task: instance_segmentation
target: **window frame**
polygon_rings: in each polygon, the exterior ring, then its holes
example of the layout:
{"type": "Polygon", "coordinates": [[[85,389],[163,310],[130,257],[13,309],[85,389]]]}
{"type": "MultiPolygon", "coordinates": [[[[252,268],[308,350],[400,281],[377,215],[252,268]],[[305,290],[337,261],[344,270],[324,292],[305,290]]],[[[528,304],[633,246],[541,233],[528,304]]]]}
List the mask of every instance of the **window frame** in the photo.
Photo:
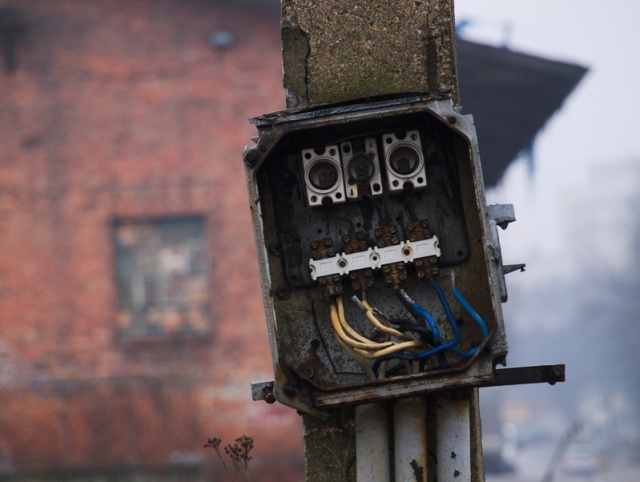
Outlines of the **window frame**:
{"type": "Polygon", "coordinates": [[[212,334],[213,317],[212,282],[212,252],[208,229],[208,216],[200,214],[126,217],[116,217],[111,220],[110,236],[113,247],[113,269],[116,321],[115,332],[117,340],[134,342],[163,341],[182,339],[208,339],[212,334]],[[132,243],[142,236],[156,237],[154,241],[145,240],[152,245],[128,249],[121,236],[129,236],[132,243]],[[171,249],[184,248],[186,244],[188,252],[181,257],[179,252],[172,257],[171,249]],[[140,293],[134,293],[135,289],[144,291],[151,290],[152,294],[142,293],[142,305],[135,305],[137,295],[140,302],[140,293]],[[142,277],[142,281],[133,287],[131,279],[126,279],[128,275],[142,277]],[[171,300],[169,294],[171,282],[176,283],[174,295],[175,299],[171,300]],[[180,233],[180,224],[187,225],[186,233],[180,233]],[[147,272],[139,265],[145,265],[149,268],[147,272]],[[127,228],[131,228],[130,233],[122,233],[127,228]],[[171,271],[175,276],[170,279],[171,271]]]}

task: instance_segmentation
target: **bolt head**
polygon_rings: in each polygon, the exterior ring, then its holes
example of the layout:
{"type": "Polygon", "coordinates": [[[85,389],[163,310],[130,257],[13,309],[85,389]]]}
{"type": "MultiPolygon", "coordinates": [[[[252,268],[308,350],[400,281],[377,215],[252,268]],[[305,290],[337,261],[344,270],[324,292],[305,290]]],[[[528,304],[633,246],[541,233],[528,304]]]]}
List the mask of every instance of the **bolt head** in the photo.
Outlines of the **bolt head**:
{"type": "Polygon", "coordinates": [[[271,404],[275,403],[276,401],[275,395],[273,393],[270,389],[264,389],[263,392],[263,398],[266,403],[271,404]]]}
{"type": "Polygon", "coordinates": [[[254,148],[246,151],[245,156],[245,161],[252,164],[256,162],[258,158],[258,155],[254,148]]]}

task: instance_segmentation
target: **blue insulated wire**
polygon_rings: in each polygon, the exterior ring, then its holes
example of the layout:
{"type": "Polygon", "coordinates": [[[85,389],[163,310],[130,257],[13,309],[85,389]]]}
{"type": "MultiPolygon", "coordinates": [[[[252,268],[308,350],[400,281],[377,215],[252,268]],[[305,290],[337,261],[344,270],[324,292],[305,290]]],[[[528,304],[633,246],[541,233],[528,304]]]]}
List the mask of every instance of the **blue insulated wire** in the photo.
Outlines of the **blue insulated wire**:
{"type": "Polygon", "coordinates": [[[441,341],[440,338],[439,330],[433,318],[429,312],[425,310],[416,302],[414,302],[413,307],[420,316],[426,319],[433,333],[434,345],[439,346],[441,341]]]}
{"type": "Polygon", "coordinates": [[[487,326],[485,322],[470,304],[458,290],[454,289],[453,293],[457,300],[472,317],[478,324],[481,328],[483,336],[483,341],[489,336],[489,332],[487,326]]]}
{"type": "Polygon", "coordinates": [[[380,363],[386,360],[397,359],[412,361],[424,359],[454,347],[459,341],[459,336],[457,338],[448,342],[438,346],[414,355],[405,353],[396,353],[383,356],[376,359],[372,366],[372,370],[377,374],[380,363]]]}
{"type": "MultiPolygon", "coordinates": [[[[464,297],[459,290],[454,289],[453,292],[455,298],[472,317],[477,322],[481,328],[483,337],[482,342],[488,337],[488,330],[485,322],[471,306],[469,302],[464,297]]],[[[457,337],[459,333],[459,329],[441,288],[435,280],[431,280],[432,285],[436,291],[446,313],[453,331],[457,337]]],[[[471,357],[477,350],[477,346],[465,352],[455,348],[450,349],[451,352],[463,357],[471,357]]]]}
{"type": "Polygon", "coordinates": [[[418,321],[422,319],[426,320],[432,332],[434,344],[435,346],[439,345],[441,340],[440,337],[439,330],[432,316],[420,306],[418,302],[412,299],[403,289],[395,288],[395,293],[401,302],[414,318],[418,321]]]}
{"type": "MultiPolygon", "coordinates": [[[[470,357],[477,351],[478,347],[475,347],[465,352],[454,347],[459,343],[461,335],[455,319],[441,287],[435,280],[431,280],[430,283],[436,292],[448,319],[454,334],[454,339],[448,342],[417,354],[413,354],[400,353],[387,355],[376,359],[372,366],[374,373],[377,373],[379,366],[382,361],[393,359],[398,359],[411,361],[418,360],[423,360],[436,354],[442,354],[446,349],[462,357],[470,357]]],[[[488,337],[489,333],[486,323],[469,303],[459,290],[454,289],[453,294],[456,299],[480,327],[482,332],[483,341],[488,337]]],[[[413,306],[429,322],[430,326],[435,327],[435,322],[429,313],[421,308],[416,301],[413,306]]],[[[437,334],[439,343],[439,334],[436,327],[434,330],[434,342],[437,334]]]]}
{"type": "Polygon", "coordinates": [[[449,305],[442,289],[435,279],[430,280],[431,287],[433,287],[437,294],[441,304],[442,305],[455,337],[460,338],[460,333],[456,321],[452,313],[449,305]]]}

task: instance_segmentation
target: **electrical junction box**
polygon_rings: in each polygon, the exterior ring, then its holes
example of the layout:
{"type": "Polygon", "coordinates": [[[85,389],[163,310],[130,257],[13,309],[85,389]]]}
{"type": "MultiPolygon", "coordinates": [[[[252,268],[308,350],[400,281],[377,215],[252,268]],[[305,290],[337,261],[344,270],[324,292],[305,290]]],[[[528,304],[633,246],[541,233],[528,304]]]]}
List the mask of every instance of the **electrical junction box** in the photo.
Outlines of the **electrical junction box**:
{"type": "Polygon", "coordinates": [[[323,408],[374,401],[464,386],[474,386],[491,383],[496,363],[505,363],[507,346],[501,310],[506,291],[496,227],[514,220],[511,206],[486,206],[475,130],[471,116],[458,114],[450,100],[417,95],[362,102],[287,110],[251,119],[259,131],[255,146],[245,148],[244,157],[275,378],[270,396],[300,411],[323,416],[323,408]]]}

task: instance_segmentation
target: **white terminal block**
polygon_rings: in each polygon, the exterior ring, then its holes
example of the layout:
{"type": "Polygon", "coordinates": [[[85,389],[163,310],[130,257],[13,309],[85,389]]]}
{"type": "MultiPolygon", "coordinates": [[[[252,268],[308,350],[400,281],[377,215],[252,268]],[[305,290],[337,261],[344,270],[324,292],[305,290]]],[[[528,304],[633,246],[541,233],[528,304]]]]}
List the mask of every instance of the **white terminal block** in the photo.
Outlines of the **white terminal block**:
{"type": "Polygon", "coordinates": [[[311,278],[315,281],[318,277],[329,276],[336,274],[343,276],[348,274],[352,271],[363,269],[379,269],[385,265],[401,262],[410,263],[419,258],[434,256],[440,257],[441,253],[437,237],[434,236],[428,239],[419,241],[404,241],[397,245],[380,248],[369,248],[365,251],[350,254],[342,253],[332,257],[318,260],[310,259],[311,278]]]}

